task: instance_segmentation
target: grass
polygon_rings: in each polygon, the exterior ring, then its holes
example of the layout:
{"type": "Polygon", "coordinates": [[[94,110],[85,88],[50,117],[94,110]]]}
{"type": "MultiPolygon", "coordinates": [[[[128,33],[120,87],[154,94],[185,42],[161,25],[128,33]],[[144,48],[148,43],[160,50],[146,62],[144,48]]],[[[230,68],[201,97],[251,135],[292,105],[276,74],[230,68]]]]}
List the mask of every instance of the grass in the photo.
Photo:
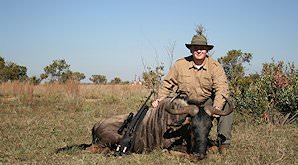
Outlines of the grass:
{"type": "MultiPolygon", "coordinates": [[[[149,92],[141,86],[120,85],[116,86],[82,85],[75,84],[61,85],[60,84],[32,86],[30,84],[16,83],[7,83],[0,86],[0,155],[0,164],[196,164],[188,159],[170,155],[157,150],[149,154],[133,154],[123,158],[107,156],[100,154],[91,154],[87,152],[76,149],[65,152],[55,153],[56,149],[71,145],[91,142],[91,129],[94,124],[103,118],[136,110],[147,96],[149,92]]],[[[244,122],[237,119],[241,117],[236,112],[235,122],[233,130],[233,142],[231,147],[226,154],[218,154],[220,153],[209,154],[208,158],[199,162],[201,164],[298,164],[298,130],[297,125],[276,126],[268,124],[256,124],[249,122],[244,122]]],[[[213,127],[210,137],[215,138],[215,133],[216,127],[213,127]]]]}

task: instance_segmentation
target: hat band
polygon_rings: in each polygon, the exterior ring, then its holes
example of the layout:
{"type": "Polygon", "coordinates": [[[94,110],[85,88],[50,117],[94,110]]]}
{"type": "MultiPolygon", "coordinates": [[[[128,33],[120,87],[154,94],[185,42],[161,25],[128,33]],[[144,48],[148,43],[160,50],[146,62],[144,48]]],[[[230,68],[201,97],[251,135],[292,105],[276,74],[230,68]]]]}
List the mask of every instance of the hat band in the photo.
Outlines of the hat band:
{"type": "Polygon", "coordinates": [[[199,42],[198,41],[196,42],[191,42],[191,45],[207,45],[207,43],[203,41],[199,42]]]}

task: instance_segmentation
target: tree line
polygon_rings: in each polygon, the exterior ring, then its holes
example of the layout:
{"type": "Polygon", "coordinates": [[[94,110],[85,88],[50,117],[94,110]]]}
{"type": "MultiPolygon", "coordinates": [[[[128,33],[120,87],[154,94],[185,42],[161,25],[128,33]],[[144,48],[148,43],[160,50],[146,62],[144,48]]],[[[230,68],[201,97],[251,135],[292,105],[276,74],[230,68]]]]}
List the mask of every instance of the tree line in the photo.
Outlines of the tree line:
{"type": "MultiPolygon", "coordinates": [[[[41,83],[43,81],[51,83],[54,82],[64,83],[69,80],[80,81],[86,78],[85,74],[80,72],[75,72],[70,70],[70,65],[63,59],[55,60],[50,64],[44,67],[44,71],[41,75],[37,76],[28,77],[27,72],[27,68],[28,67],[19,65],[13,62],[9,62],[4,60],[4,58],[0,56],[0,82],[15,81],[15,80],[22,81],[28,81],[36,85],[41,83]]],[[[108,83],[107,79],[105,75],[98,74],[94,74],[88,79],[95,84],[127,84],[130,82],[126,81],[122,81],[120,77],[116,77],[109,82],[108,83]]]]}

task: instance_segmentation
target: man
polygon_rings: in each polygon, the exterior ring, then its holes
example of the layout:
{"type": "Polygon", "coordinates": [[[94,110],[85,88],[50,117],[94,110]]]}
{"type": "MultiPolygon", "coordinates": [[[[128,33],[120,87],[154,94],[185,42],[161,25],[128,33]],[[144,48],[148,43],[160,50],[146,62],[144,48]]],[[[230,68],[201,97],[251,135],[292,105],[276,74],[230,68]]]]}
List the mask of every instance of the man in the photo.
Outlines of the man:
{"type": "MultiPolygon", "coordinates": [[[[191,44],[185,44],[192,54],[190,56],[177,60],[175,64],[171,68],[166,76],[163,81],[162,86],[159,91],[159,95],[157,99],[152,103],[153,107],[157,107],[159,102],[163,99],[170,95],[171,92],[178,89],[187,93],[190,99],[195,99],[203,103],[208,104],[212,104],[216,108],[220,110],[227,108],[223,95],[227,97],[229,95],[227,79],[223,68],[219,62],[213,59],[208,55],[208,51],[212,49],[214,45],[208,45],[206,37],[202,34],[202,30],[198,29],[197,34],[193,36],[191,44]]],[[[218,137],[218,141],[220,152],[225,152],[229,146],[231,142],[231,133],[233,118],[232,112],[230,115],[224,116],[218,118],[218,125],[217,129],[218,137]]]]}

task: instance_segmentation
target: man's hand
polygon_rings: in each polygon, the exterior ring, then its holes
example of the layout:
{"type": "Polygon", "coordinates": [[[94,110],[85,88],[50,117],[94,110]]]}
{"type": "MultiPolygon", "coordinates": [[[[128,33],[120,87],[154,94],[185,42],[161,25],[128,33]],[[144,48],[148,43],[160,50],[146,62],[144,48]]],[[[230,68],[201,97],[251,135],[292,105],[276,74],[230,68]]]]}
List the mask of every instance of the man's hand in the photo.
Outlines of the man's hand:
{"type": "Polygon", "coordinates": [[[152,105],[155,109],[159,104],[159,102],[163,99],[158,98],[160,99],[156,99],[156,100],[152,102],[152,105]]]}
{"type": "MultiPolygon", "coordinates": [[[[214,113],[213,117],[217,118],[221,116],[218,115],[215,115],[214,113]]],[[[213,107],[217,110],[222,110],[220,109],[216,106],[213,107]]]]}

